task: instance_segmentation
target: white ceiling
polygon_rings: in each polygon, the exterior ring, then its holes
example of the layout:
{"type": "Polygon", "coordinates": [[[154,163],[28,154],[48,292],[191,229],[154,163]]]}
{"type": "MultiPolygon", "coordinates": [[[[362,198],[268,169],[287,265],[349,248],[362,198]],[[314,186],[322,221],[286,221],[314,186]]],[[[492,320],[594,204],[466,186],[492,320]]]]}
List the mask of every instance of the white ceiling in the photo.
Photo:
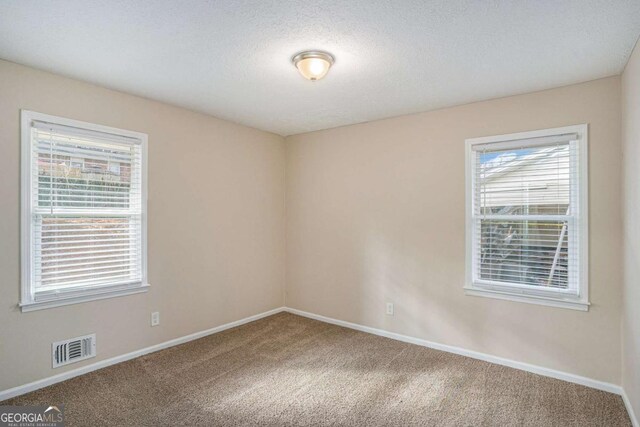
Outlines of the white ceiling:
{"type": "Polygon", "coordinates": [[[640,0],[349,0],[255,0],[251,1],[157,0],[5,0],[0,3],[0,58],[204,112],[229,120],[284,135],[288,135],[564,85],[621,73],[640,32],[640,0]],[[304,49],[327,49],[337,60],[326,79],[314,83],[304,80],[289,61],[294,54],[304,49]]]}

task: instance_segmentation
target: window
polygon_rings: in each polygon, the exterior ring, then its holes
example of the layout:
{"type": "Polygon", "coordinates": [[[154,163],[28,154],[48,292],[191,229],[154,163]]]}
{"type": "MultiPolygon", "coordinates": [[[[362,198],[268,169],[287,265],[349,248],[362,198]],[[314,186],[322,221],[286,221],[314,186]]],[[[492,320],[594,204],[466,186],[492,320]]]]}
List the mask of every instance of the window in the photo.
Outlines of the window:
{"type": "Polygon", "coordinates": [[[24,311],[146,291],[148,287],[146,273],[146,135],[22,110],[22,296],[20,305],[24,311]]]}
{"type": "Polygon", "coordinates": [[[587,215],[587,124],[554,129],[466,140],[467,160],[467,276],[465,288],[467,294],[542,304],[584,310],[588,310],[587,255],[588,236],[587,215]]]}

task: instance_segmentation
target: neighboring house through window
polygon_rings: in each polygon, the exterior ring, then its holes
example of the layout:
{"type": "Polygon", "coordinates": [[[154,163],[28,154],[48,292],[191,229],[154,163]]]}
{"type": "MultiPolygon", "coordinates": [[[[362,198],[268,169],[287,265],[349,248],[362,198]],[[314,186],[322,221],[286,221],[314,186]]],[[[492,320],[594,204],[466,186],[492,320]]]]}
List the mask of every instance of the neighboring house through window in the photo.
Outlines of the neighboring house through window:
{"type": "Polygon", "coordinates": [[[145,291],[148,287],[146,272],[146,135],[22,110],[22,295],[20,304],[23,311],[145,291]]]}
{"type": "Polygon", "coordinates": [[[465,287],[468,294],[544,304],[586,310],[588,306],[587,252],[587,125],[581,125],[546,130],[466,140],[467,160],[467,276],[465,287]]]}
{"type": "Polygon", "coordinates": [[[84,167],[84,162],[82,158],[72,157],[70,160],[70,167],[73,169],[77,169],[81,172],[84,167]]]}
{"type": "Polygon", "coordinates": [[[108,168],[111,174],[119,176],[120,174],[120,163],[118,162],[110,162],[108,166],[108,168]]]}

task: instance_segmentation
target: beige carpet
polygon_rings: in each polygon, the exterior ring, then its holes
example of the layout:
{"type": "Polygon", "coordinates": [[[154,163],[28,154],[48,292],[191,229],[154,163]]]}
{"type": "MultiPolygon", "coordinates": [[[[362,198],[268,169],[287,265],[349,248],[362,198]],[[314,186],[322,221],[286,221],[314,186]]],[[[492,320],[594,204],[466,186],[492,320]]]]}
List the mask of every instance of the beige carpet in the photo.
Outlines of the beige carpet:
{"type": "Polygon", "coordinates": [[[67,426],[129,425],[134,426],[190,425],[227,426],[254,425],[307,425],[362,426],[366,425],[491,426],[629,426],[630,422],[620,396],[480,361],[322,323],[286,313],[282,313],[240,327],[104,369],[11,400],[3,404],[65,404],[67,426]]]}

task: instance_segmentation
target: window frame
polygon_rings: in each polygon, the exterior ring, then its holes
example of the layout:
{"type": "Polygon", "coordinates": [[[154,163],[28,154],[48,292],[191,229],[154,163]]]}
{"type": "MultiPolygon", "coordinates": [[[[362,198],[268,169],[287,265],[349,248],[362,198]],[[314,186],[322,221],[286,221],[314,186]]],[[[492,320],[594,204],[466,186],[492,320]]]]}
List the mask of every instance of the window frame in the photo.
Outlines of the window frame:
{"type": "Polygon", "coordinates": [[[148,138],[147,134],[75,120],[27,110],[21,110],[21,186],[20,190],[21,198],[21,295],[19,306],[23,312],[31,311],[96,300],[146,292],[150,286],[147,275],[147,189],[148,179],[147,146],[148,138]],[[36,298],[35,285],[33,278],[34,263],[32,257],[33,230],[32,199],[33,184],[32,179],[32,151],[31,129],[33,121],[47,122],[52,124],[72,127],[93,132],[108,133],[138,140],[141,147],[141,242],[142,249],[141,270],[142,281],[130,284],[108,285],[98,286],[92,289],[81,289],[68,291],[58,294],[49,293],[41,298],[36,298]]]}
{"type": "Polygon", "coordinates": [[[584,311],[588,311],[589,306],[588,263],[588,150],[588,124],[570,126],[467,139],[465,140],[466,230],[466,275],[463,289],[466,295],[477,296],[558,307],[584,311]],[[575,218],[575,229],[578,233],[577,240],[576,258],[578,263],[576,293],[565,290],[557,290],[533,289],[530,285],[493,283],[475,280],[477,267],[474,251],[479,230],[474,226],[474,217],[475,161],[475,146],[479,145],[496,144],[496,149],[543,145],[535,142],[536,138],[551,137],[570,133],[578,134],[577,167],[577,214],[575,218]]]}

